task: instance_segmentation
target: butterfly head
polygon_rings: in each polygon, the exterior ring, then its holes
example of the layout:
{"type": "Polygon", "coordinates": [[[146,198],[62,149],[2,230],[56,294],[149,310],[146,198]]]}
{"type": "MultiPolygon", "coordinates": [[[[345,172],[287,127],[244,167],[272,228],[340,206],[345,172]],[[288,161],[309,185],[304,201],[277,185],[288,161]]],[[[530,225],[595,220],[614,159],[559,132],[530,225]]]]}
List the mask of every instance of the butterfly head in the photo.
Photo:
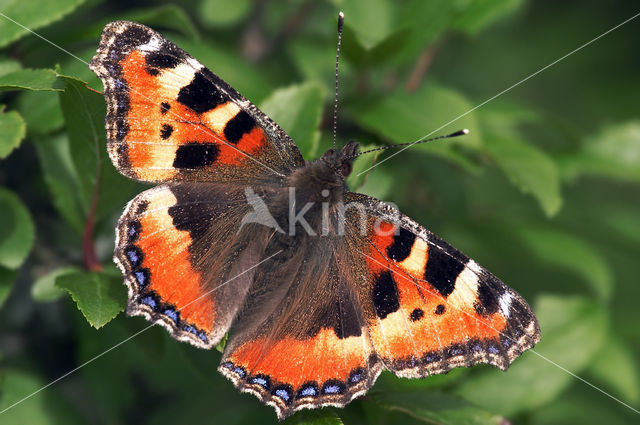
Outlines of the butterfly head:
{"type": "Polygon", "coordinates": [[[347,177],[352,172],[352,165],[357,153],[359,147],[359,143],[355,141],[350,141],[341,149],[329,149],[323,154],[320,160],[324,162],[332,170],[343,179],[347,177]]]}

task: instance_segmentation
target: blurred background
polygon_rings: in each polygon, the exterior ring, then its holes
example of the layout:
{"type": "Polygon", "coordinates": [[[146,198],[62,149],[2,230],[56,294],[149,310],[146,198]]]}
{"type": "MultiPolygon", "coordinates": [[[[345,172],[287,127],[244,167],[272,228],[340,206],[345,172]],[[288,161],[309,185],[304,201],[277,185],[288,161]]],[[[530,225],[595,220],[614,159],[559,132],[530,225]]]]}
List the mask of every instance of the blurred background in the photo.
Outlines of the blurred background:
{"type": "MultiPolygon", "coordinates": [[[[496,95],[640,12],[635,2],[491,0],[346,0],[342,1],[192,0],[179,3],[83,0],[0,1],[0,82],[0,411],[145,328],[144,319],[125,317],[126,289],[111,260],[115,223],[127,201],[146,187],[118,175],[105,153],[103,96],[84,87],[103,88],[84,62],[93,56],[104,24],[122,18],[150,25],[192,54],[265,111],[295,139],[307,159],[316,158],[330,146],[337,11],[346,15],[340,76],[339,143],[356,138],[365,148],[411,141],[468,127],[470,136],[415,146],[383,162],[390,154],[361,156],[349,181],[352,188],[391,202],[493,272],[529,300],[541,321],[542,339],[535,353],[524,353],[506,373],[484,365],[422,380],[405,380],[384,372],[368,395],[343,408],[295,415],[287,423],[358,424],[408,423],[483,424],[638,423],[639,414],[571,375],[576,374],[627,405],[640,409],[638,370],[640,355],[640,281],[640,127],[638,97],[640,92],[639,17],[493,99],[496,95]],[[7,19],[13,19],[68,51],[60,50],[7,19]],[[358,177],[375,159],[380,166],[358,177]]],[[[151,328],[0,415],[1,424],[59,424],[276,423],[275,414],[251,395],[240,394],[216,372],[221,353],[200,350],[172,340],[164,330],[151,328]]]]}

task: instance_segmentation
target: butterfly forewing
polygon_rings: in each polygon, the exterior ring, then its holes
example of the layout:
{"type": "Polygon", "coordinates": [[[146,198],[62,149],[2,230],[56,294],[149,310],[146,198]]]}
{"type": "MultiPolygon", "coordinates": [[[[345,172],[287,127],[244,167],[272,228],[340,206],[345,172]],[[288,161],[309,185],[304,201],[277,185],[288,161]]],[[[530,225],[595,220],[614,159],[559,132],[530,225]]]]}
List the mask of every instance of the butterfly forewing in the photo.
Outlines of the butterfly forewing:
{"type": "Polygon", "coordinates": [[[103,81],[107,103],[106,125],[110,157],[120,172],[135,179],[156,182],[172,180],[225,181],[241,180],[246,182],[269,173],[273,176],[287,174],[303,161],[296,146],[286,133],[240,94],[192,57],[156,32],[142,25],[132,22],[118,21],[105,26],[97,53],[89,66],[103,81]]]}

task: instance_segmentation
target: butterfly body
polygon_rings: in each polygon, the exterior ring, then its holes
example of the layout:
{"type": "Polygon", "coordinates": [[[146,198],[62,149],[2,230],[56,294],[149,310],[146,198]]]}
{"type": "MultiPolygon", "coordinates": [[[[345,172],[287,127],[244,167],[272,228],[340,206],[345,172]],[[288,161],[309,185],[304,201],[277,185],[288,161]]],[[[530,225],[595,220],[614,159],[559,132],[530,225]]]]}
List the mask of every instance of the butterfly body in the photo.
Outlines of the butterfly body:
{"type": "Polygon", "coordinates": [[[329,405],[342,406],[367,391],[384,368],[399,376],[415,378],[448,371],[455,367],[486,362],[505,370],[515,358],[540,340],[538,322],[526,301],[492,274],[395,208],[373,198],[350,191],[345,182],[359,145],[351,141],[341,149],[329,149],[319,160],[305,161],[291,138],[244,97],[177,46],[149,28],[130,22],[113,22],[106,27],[91,67],[104,82],[107,105],[106,124],[110,157],[119,171],[132,178],[160,184],[136,196],[127,206],[117,226],[114,259],[123,272],[129,295],[128,314],[144,317],[165,327],[175,339],[209,349],[230,333],[218,370],[242,391],[252,393],[274,408],[281,419],[300,409],[329,405]]]}

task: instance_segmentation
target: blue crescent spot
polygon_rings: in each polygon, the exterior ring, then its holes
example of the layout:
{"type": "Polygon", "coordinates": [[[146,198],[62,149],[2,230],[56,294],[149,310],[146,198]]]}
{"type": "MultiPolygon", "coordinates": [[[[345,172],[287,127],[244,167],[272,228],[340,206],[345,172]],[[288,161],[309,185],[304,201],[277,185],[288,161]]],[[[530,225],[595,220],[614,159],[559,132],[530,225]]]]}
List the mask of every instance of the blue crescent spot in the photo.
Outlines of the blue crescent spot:
{"type": "Polygon", "coordinates": [[[350,382],[355,383],[357,383],[361,381],[362,379],[362,375],[359,373],[354,373],[350,378],[350,382]]]}
{"type": "Polygon", "coordinates": [[[129,249],[126,253],[131,263],[135,264],[133,265],[137,264],[140,258],[135,250],[131,249],[130,251],[129,249]]]}
{"type": "Polygon", "coordinates": [[[300,395],[304,397],[309,396],[316,396],[317,394],[317,390],[312,386],[307,386],[309,387],[305,387],[300,390],[300,395]]]}
{"type": "Polygon", "coordinates": [[[333,384],[335,385],[329,385],[324,388],[323,391],[326,394],[335,394],[340,393],[341,389],[339,385],[337,385],[333,384]]]}
{"type": "Polygon", "coordinates": [[[201,331],[197,333],[197,335],[204,343],[208,343],[208,339],[204,332],[201,331]]]}
{"type": "Polygon", "coordinates": [[[440,360],[439,356],[437,355],[430,354],[425,357],[425,360],[428,362],[432,362],[440,360]]]}
{"type": "Polygon", "coordinates": [[[250,382],[253,384],[256,384],[266,387],[267,382],[265,378],[261,377],[253,377],[250,382]]]}
{"type": "Polygon", "coordinates": [[[232,362],[226,362],[221,365],[221,366],[227,369],[232,370],[233,370],[234,366],[232,362]]]}
{"type": "Polygon", "coordinates": [[[141,297],[140,302],[149,306],[153,309],[155,309],[157,305],[156,301],[150,296],[146,296],[142,298],[141,297]]]}
{"type": "Polygon", "coordinates": [[[290,399],[290,397],[289,392],[285,389],[278,389],[275,391],[275,395],[281,398],[285,401],[289,401],[290,399]]]}
{"type": "Polygon", "coordinates": [[[234,372],[240,376],[242,378],[244,378],[246,376],[246,372],[243,367],[238,366],[233,369],[233,373],[234,372]]]}
{"type": "Polygon", "coordinates": [[[488,352],[494,354],[499,354],[500,351],[499,350],[496,346],[492,345],[491,344],[488,348],[488,352]]]}
{"type": "Polygon", "coordinates": [[[135,273],[135,277],[138,283],[138,285],[142,287],[146,285],[146,277],[144,272],[142,271],[136,271],[135,273]]]}
{"type": "Polygon", "coordinates": [[[173,321],[177,323],[178,321],[178,313],[173,309],[166,309],[163,311],[163,315],[164,314],[173,320],[173,321]]]}

